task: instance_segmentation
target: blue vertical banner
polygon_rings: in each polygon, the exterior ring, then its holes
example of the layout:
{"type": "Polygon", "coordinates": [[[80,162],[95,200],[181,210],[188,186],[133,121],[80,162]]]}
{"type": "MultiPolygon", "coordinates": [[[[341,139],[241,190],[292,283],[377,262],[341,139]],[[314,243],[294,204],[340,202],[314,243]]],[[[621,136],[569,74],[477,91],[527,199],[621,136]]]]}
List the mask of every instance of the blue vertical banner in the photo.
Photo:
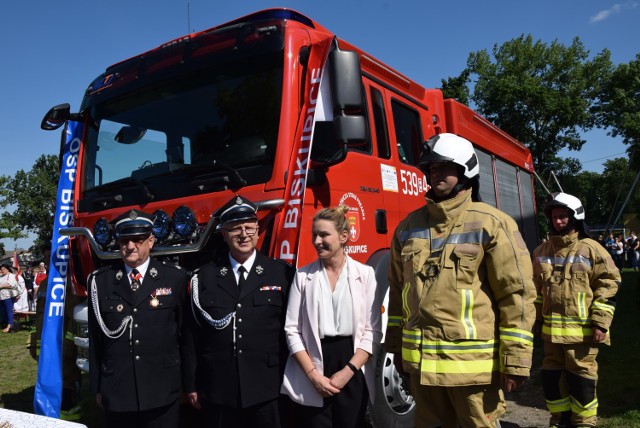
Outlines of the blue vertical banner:
{"type": "Polygon", "coordinates": [[[50,261],[47,280],[47,290],[41,341],[41,346],[34,397],[34,410],[36,414],[50,417],[59,418],[62,398],[62,344],[63,336],[65,293],[70,254],[69,249],[69,237],[60,235],[60,229],[72,226],[73,210],[73,198],[76,175],[78,154],[81,146],[83,127],[81,123],[69,121],[66,127],[65,145],[62,157],[62,163],[57,193],[50,261]]]}

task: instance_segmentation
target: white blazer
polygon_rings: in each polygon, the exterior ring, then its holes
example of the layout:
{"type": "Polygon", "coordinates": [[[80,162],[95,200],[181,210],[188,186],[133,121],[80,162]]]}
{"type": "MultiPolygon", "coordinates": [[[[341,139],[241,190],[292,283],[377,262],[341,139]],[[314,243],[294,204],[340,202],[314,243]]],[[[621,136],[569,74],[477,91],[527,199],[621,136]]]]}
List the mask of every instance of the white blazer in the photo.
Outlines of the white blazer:
{"type": "MultiPolygon", "coordinates": [[[[290,354],[286,364],[281,392],[289,396],[295,402],[308,406],[321,407],[324,399],[316,390],[292,355],[305,349],[317,371],[324,375],[321,343],[319,337],[318,314],[318,302],[320,298],[320,275],[322,275],[322,265],[319,259],[297,270],[290,290],[285,327],[286,338],[290,354]]],[[[358,347],[372,355],[362,368],[367,386],[370,400],[373,401],[375,390],[374,372],[375,368],[375,357],[382,338],[381,323],[381,303],[376,298],[376,280],[373,268],[358,262],[347,256],[348,284],[353,303],[353,330],[354,353],[358,347]]]]}

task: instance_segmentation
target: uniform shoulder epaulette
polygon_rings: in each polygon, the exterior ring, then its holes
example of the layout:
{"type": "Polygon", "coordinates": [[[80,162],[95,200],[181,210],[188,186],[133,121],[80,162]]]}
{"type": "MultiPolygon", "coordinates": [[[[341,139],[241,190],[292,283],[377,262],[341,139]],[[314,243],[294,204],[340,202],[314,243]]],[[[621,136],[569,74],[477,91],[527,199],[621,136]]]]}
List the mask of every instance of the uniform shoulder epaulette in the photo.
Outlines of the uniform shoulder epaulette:
{"type": "Polygon", "coordinates": [[[217,265],[214,261],[210,261],[198,267],[198,268],[191,272],[192,276],[200,273],[203,271],[208,271],[218,269],[222,266],[218,264],[217,265]]]}
{"type": "Polygon", "coordinates": [[[165,266],[174,268],[179,270],[183,270],[184,269],[180,266],[176,264],[165,261],[160,262],[165,266]]]}
{"type": "Polygon", "coordinates": [[[105,265],[107,266],[103,266],[93,271],[93,272],[90,274],[95,276],[99,274],[113,269],[113,267],[109,265],[105,265]]]}
{"type": "Polygon", "coordinates": [[[285,266],[285,267],[293,269],[293,266],[288,262],[279,258],[271,258],[272,260],[277,262],[285,266]]]}
{"type": "Polygon", "coordinates": [[[210,269],[215,268],[221,266],[213,261],[210,261],[200,266],[195,270],[194,269],[194,273],[198,272],[204,269],[210,269]]]}

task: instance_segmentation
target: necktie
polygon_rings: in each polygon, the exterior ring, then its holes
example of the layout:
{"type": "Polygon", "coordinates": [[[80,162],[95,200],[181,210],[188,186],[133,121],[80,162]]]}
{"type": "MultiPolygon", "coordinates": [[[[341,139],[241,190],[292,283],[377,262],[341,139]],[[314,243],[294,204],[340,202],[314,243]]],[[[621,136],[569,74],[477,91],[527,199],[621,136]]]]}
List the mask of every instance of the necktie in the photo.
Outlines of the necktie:
{"type": "Polygon", "coordinates": [[[142,276],[137,269],[133,269],[130,273],[131,283],[131,288],[134,292],[137,291],[141,284],[140,280],[142,279],[142,276]]]}
{"type": "Polygon", "coordinates": [[[238,275],[239,273],[238,282],[238,287],[241,292],[245,282],[245,275],[246,269],[244,266],[240,265],[238,268],[238,275]]]}

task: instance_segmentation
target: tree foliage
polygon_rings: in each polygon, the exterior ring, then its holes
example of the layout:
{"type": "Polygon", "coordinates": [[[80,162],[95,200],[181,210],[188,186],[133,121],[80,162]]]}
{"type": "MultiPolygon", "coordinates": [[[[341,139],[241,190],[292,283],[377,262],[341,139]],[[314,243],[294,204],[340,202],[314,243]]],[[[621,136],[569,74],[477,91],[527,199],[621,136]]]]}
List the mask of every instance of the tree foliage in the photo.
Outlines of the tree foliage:
{"type": "Polygon", "coordinates": [[[611,70],[610,54],[608,50],[604,50],[592,58],[577,37],[569,47],[555,41],[549,44],[539,41],[534,41],[531,35],[524,35],[493,47],[493,58],[486,50],[470,53],[465,71],[477,77],[471,97],[480,113],[511,135],[528,146],[532,153],[537,170],[545,176],[555,168],[573,168],[564,164],[568,161],[557,156],[560,149],[579,150],[585,142],[579,132],[592,128],[596,124],[591,108],[611,70]]]}
{"type": "MultiPolygon", "coordinates": [[[[578,197],[582,196],[586,206],[592,205],[600,210],[605,206],[594,190],[599,181],[596,173],[581,173],[581,163],[573,157],[563,158],[557,155],[563,149],[579,151],[585,142],[581,133],[603,123],[595,108],[610,81],[613,68],[610,59],[610,52],[606,49],[592,57],[578,38],[574,39],[570,45],[564,45],[556,40],[550,43],[535,41],[531,35],[522,35],[500,45],[494,45],[492,52],[485,50],[470,53],[467,62],[467,67],[456,77],[442,81],[444,94],[461,100],[467,93],[478,112],[528,147],[532,154],[537,173],[545,180],[550,191],[559,191],[558,186],[548,178],[554,173],[565,190],[572,189],[578,197]],[[466,85],[468,92],[460,87],[466,85]]],[[[542,186],[536,186],[537,206],[542,209],[547,199],[547,194],[542,186]]],[[[546,222],[541,214],[538,224],[543,235],[547,228],[546,222]]]]}
{"type": "Polygon", "coordinates": [[[637,54],[635,59],[627,64],[619,64],[612,73],[610,79],[604,84],[598,101],[594,107],[594,111],[599,119],[599,125],[610,128],[612,137],[622,136],[624,143],[628,145],[633,167],[640,167],[640,54],[637,54]]]}
{"type": "MultiPolygon", "coordinates": [[[[630,191],[636,178],[637,173],[637,169],[630,168],[630,161],[626,158],[615,158],[617,159],[607,160],[604,164],[604,169],[600,181],[601,184],[600,191],[604,196],[606,201],[604,207],[604,211],[609,213],[609,219],[606,225],[612,225],[612,223],[619,214],[628,195],[629,199],[624,212],[640,212],[640,188],[637,183],[631,194],[630,191]]],[[[620,216],[618,223],[623,222],[620,216]]]]}
{"type": "Polygon", "coordinates": [[[459,76],[441,80],[442,87],[441,88],[444,98],[452,98],[465,105],[469,105],[470,90],[467,84],[469,80],[469,70],[465,69],[459,76]]]}
{"type": "Polygon", "coordinates": [[[59,158],[55,155],[41,155],[35,162],[31,170],[27,172],[23,170],[17,171],[14,177],[4,176],[0,177],[1,188],[0,193],[0,207],[5,210],[0,217],[0,230],[9,237],[15,239],[26,236],[23,232],[27,231],[36,234],[36,244],[50,242],[52,238],[53,224],[58,179],[60,171],[59,158]]]}

